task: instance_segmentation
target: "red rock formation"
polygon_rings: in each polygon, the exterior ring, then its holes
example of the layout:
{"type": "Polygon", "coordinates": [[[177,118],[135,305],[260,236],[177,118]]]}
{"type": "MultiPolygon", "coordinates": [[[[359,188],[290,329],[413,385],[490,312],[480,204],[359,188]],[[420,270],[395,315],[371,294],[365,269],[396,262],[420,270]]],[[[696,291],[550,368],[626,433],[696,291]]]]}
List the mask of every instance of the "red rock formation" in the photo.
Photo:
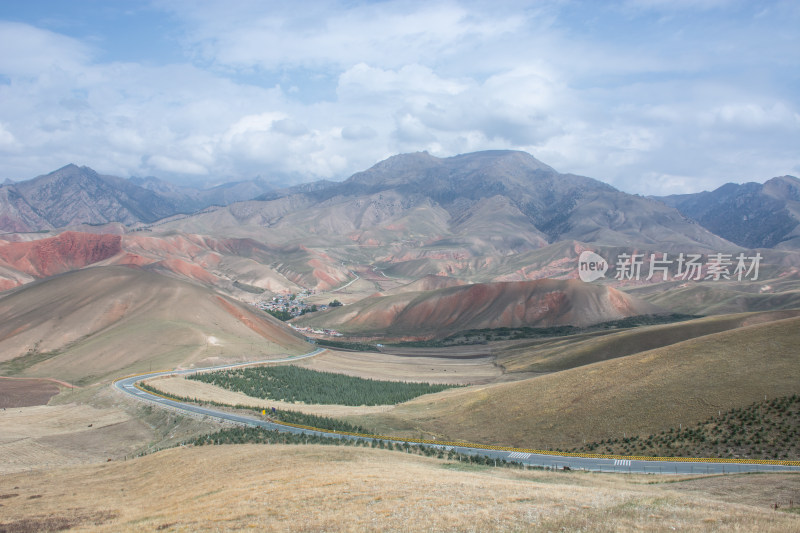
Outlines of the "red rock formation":
{"type": "Polygon", "coordinates": [[[440,337],[463,330],[508,327],[569,325],[582,326],[636,315],[658,313],[661,309],[610,287],[573,280],[538,280],[530,281],[465,285],[415,293],[402,293],[373,298],[305,320],[311,325],[367,334],[385,334],[394,337],[415,335],[421,338],[440,337]]]}
{"type": "Polygon", "coordinates": [[[54,237],[27,242],[10,242],[0,241],[0,264],[34,277],[41,278],[81,268],[110,258],[122,252],[120,235],[101,235],[72,232],[66,232],[54,237]]]}

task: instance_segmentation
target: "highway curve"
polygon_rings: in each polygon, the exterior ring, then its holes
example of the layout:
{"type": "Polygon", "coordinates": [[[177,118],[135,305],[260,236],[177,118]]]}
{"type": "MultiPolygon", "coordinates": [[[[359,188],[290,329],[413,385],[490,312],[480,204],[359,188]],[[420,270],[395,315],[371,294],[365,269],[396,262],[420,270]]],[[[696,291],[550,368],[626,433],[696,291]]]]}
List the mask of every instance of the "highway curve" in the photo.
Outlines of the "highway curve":
{"type": "Polygon", "coordinates": [[[317,355],[325,350],[321,348],[309,353],[280,359],[193,369],[162,371],[126,377],[115,381],[113,385],[117,390],[141,401],[146,401],[164,408],[182,411],[192,416],[203,416],[242,425],[299,434],[316,435],[343,439],[380,440],[436,447],[464,454],[486,456],[499,460],[513,461],[527,465],[563,469],[626,473],[671,474],[712,474],[758,472],[800,472],[800,461],[762,461],[674,458],[643,459],[618,456],[593,456],[589,454],[574,455],[462,443],[445,443],[429,441],[394,439],[390,437],[364,436],[297,427],[242,415],[227,413],[216,409],[189,404],[153,394],[136,386],[141,381],[167,375],[179,375],[268,363],[289,362],[317,355]]]}

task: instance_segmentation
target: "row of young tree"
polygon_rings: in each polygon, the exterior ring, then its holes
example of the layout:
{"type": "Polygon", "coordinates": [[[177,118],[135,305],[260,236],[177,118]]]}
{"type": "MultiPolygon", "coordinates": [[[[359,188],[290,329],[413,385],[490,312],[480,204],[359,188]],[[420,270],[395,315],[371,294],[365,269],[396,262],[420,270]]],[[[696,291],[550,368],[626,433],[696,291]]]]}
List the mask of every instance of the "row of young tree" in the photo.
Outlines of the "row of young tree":
{"type": "Polygon", "coordinates": [[[389,405],[404,402],[422,395],[437,392],[453,387],[453,385],[373,380],[327,372],[321,372],[294,366],[271,366],[236,369],[193,375],[188,378],[207,383],[254,397],[279,401],[302,402],[309,404],[331,404],[355,406],[366,405],[389,405]]]}
{"type": "MultiPolygon", "coordinates": [[[[242,427],[224,428],[213,434],[200,436],[183,444],[200,446],[207,445],[248,444],[317,444],[343,446],[349,446],[382,449],[432,457],[471,464],[501,467],[526,468],[522,463],[484,456],[457,453],[453,450],[445,450],[441,448],[405,442],[396,442],[380,440],[339,438],[322,436],[281,432],[262,428],[242,427]]],[[[542,469],[544,468],[528,466],[527,469],[542,469]]]]}
{"type": "MultiPolygon", "coordinates": [[[[271,408],[266,410],[269,419],[287,423],[340,432],[359,433],[369,433],[362,426],[354,425],[342,420],[294,411],[271,408]]],[[[177,401],[220,407],[233,407],[239,409],[253,410],[261,414],[264,409],[238,405],[231,405],[213,401],[201,400],[194,398],[165,393],[152,385],[145,383],[140,383],[141,387],[146,390],[177,401]]]]}

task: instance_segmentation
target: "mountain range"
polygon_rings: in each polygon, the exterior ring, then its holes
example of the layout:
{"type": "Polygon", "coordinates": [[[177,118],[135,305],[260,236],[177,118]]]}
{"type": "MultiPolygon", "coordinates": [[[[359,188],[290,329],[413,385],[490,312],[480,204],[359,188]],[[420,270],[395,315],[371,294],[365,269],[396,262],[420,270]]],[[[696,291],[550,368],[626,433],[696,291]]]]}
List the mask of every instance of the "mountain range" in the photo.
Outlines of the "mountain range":
{"type": "Polygon", "coordinates": [[[427,205],[443,209],[449,235],[443,240],[471,243],[477,238],[489,241],[506,240],[507,251],[517,252],[564,240],[620,245],[635,242],[650,244],[678,241],[690,242],[700,248],[716,248],[731,245],[690,222],[678,212],[656,201],[625,193],[592,178],[560,173],[526,153],[511,151],[485,151],[441,159],[424,152],[394,156],[337,184],[329,184],[314,191],[296,193],[312,205],[327,206],[346,203],[347,199],[359,199],[355,207],[366,206],[368,210],[353,210],[352,227],[358,230],[370,230],[387,218],[427,205]]]}
{"type": "MultiPolygon", "coordinates": [[[[440,159],[425,152],[393,156],[341,182],[317,181],[279,190],[263,180],[235,182],[204,190],[177,186],[154,177],[125,179],[100,174],[87,167],[70,165],[35,179],[0,186],[0,232],[28,232],[115,222],[130,226],[151,224],[179,214],[192,214],[210,207],[212,224],[277,228],[291,226],[293,233],[346,238],[360,243],[396,240],[398,229],[421,235],[423,246],[454,245],[479,253],[488,250],[504,253],[518,253],[569,240],[613,246],[634,244],[714,250],[743,248],[771,248],[796,249],[800,242],[800,180],[790,176],[776,177],[764,183],[728,184],[712,192],[646,198],[625,193],[592,178],[560,173],[526,153],[511,151],[484,151],[440,159]]],[[[189,229],[204,226],[202,219],[179,227],[189,229]]]]}
{"type": "MultiPolygon", "coordinates": [[[[591,249],[611,262],[622,253],[699,253],[762,254],[761,280],[774,279],[781,282],[747,285],[748,301],[758,299],[760,309],[774,308],[776,294],[794,290],[794,280],[800,278],[798,179],[786,176],[762,184],[728,185],[709,193],[653,198],[627,194],[592,178],[560,173],[525,152],[487,151],[440,159],[424,152],[394,156],[342,182],[321,181],[263,192],[266,182],[245,182],[203,191],[174,186],[154,178],[128,179],[100,175],[88,168],[70,165],[45,176],[0,187],[0,228],[8,233],[0,237],[0,289],[9,289],[30,281],[94,265],[127,265],[203,284],[245,301],[257,299],[263,290],[274,294],[311,289],[325,292],[353,280],[355,271],[392,278],[405,284],[432,274],[477,283],[576,278],[578,256],[591,249]],[[221,204],[256,194],[258,199],[221,204]]],[[[651,302],[664,296],[633,283],[613,279],[613,270],[605,282],[644,294],[651,302]]],[[[692,292],[686,312],[698,309],[709,299],[692,286],[679,289],[692,292]]],[[[738,308],[733,302],[742,300],[738,287],[719,297],[723,309],[738,308]]],[[[703,289],[721,294],[722,284],[703,289]]]]}
{"type": "Polygon", "coordinates": [[[790,176],[774,177],[765,183],[725,184],[714,191],[654,198],[667,205],[675,208],[710,231],[741,246],[749,248],[773,248],[797,249],[800,245],[800,179],[790,176]]]}
{"type": "Polygon", "coordinates": [[[155,178],[135,178],[127,179],[99,174],[90,168],[70,164],[46,175],[15,183],[6,183],[0,187],[0,232],[27,232],[69,227],[84,224],[95,225],[118,222],[129,226],[152,222],[181,213],[191,213],[212,205],[223,205],[257,196],[272,188],[261,180],[231,183],[204,190],[176,186],[155,178]]]}

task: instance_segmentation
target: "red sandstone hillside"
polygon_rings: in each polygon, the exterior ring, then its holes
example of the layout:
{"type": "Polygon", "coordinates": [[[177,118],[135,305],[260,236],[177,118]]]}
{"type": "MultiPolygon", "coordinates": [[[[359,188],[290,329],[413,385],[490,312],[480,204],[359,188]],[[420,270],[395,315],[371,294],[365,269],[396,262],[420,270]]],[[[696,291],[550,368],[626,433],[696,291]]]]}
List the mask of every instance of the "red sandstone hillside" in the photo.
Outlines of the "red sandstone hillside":
{"type": "Polygon", "coordinates": [[[197,235],[174,233],[160,236],[95,234],[68,231],[55,236],[19,242],[0,240],[0,292],[34,280],[95,265],[126,265],[194,281],[233,293],[237,293],[237,283],[274,292],[287,291],[296,292],[300,287],[329,288],[345,282],[350,275],[337,261],[323,252],[299,246],[283,247],[272,247],[250,239],[215,238],[197,235]]]}
{"type": "Polygon", "coordinates": [[[545,280],[464,285],[430,291],[401,293],[383,297],[368,298],[354,304],[298,320],[298,325],[338,329],[343,332],[364,335],[385,335],[391,337],[409,337],[440,338],[463,330],[506,327],[572,325],[580,326],[632,316],[659,313],[662,309],[607,286],[588,284],[575,280],[545,280]]]}
{"type": "Polygon", "coordinates": [[[15,269],[37,278],[41,278],[81,268],[104,260],[121,253],[121,237],[116,235],[100,235],[72,232],[66,232],[54,237],[26,242],[11,242],[0,241],[0,265],[15,269]]]}

